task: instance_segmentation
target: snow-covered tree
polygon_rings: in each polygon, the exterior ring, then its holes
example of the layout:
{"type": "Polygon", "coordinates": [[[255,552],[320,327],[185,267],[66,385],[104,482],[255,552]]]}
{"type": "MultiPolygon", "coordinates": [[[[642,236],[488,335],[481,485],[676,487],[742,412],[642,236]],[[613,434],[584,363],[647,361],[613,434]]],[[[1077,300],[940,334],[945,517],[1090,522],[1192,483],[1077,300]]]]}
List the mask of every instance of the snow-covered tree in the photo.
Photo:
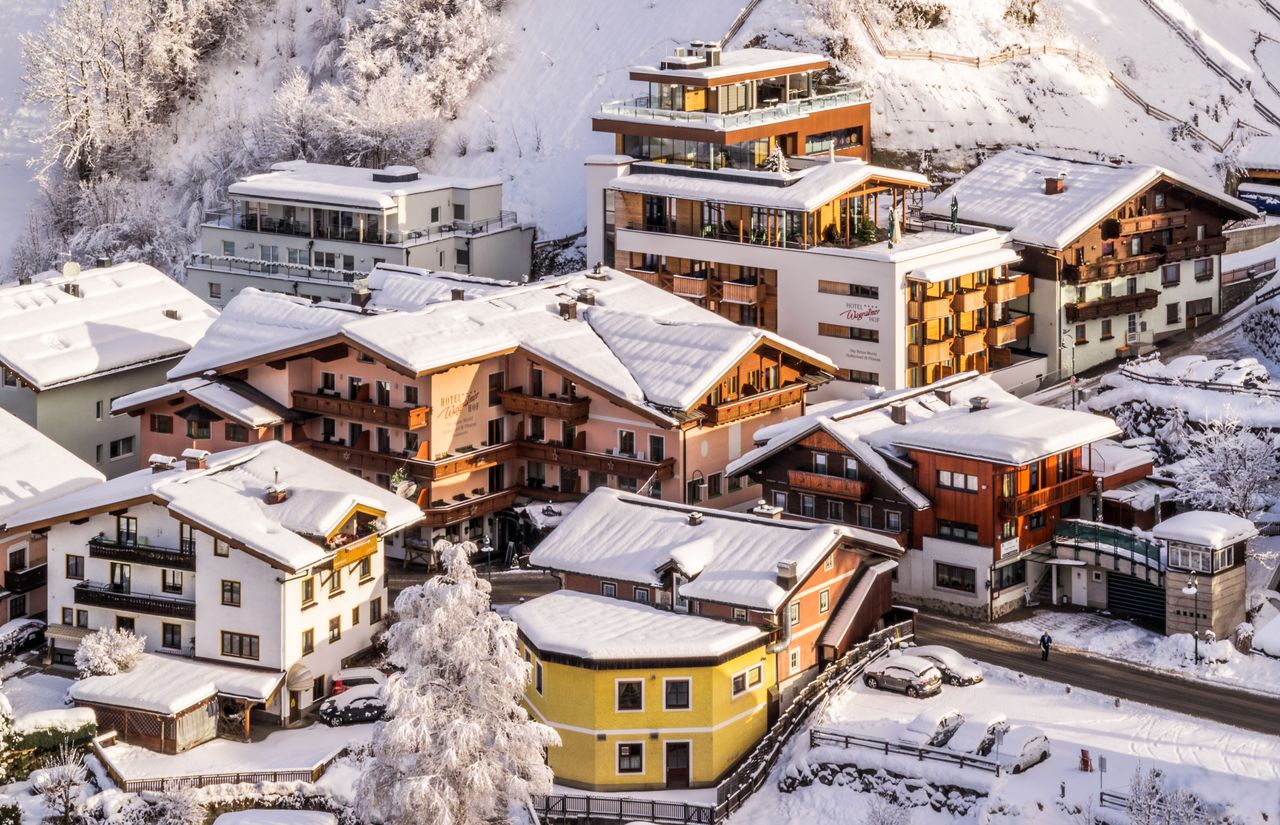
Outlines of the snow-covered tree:
{"type": "Polygon", "coordinates": [[[1177,479],[1179,499],[1195,508],[1219,511],[1246,516],[1269,505],[1280,469],[1275,446],[1243,426],[1238,417],[1229,413],[1223,417],[1210,422],[1203,431],[1192,436],[1187,458],[1182,465],[1183,470],[1177,479]]]}
{"type": "Polygon", "coordinates": [[[911,809],[874,794],[868,800],[862,822],[866,825],[910,825],[912,818],[911,809]]]}
{"type": "Polygon", "coordinates": [[[489,609],[489,584],[477,578],[464,553],[455,546],[444,554],[445,573],[427,582],[404,590],[394,602],[398,621],[388,629],[388,662],[404,671],[387,684],[388,717],[376,725],[370,756],[357,787],[361,819],[392,825],[482,825],[505,813],[509,803],[519,804],[533,794],[550,792],[552,775],[544,760],[544,748],[560,744],[558,735],[548,727],[531,720],[521,702],[531,669],[519,654],[515,625],[489,609]]]}
{"type": "Polygon", "coordinates": [[[203,825],[207,817],[206,807],[197,791],[190,787],[172,787],[165,790],[155,798],[153,805],[151,825],[203,825]]]}
{"type": "Polygon", "coordinates": [[[139,637],[127,630],[105,627],[83,637],[75,653],[75,663],[81,677],[97,675],[112,675],[130,670],[145,650],[145,637],[139,637]]]}
{"type": "Polygon", "coordinates": [[[1139,766],[1131,779],[1128,799],[1126,806],[1131,825],[1208,825],[1212,818],[1197,796],[1184,788],[1169,788],[1161,771],[1155,768],[1144,771],[1139,766]]]}
{"type": "Polygon", "coordinates": [[[81,754],[78,749],[65,744],[32,779],[33,788],[42,796],[49,819],[61,825],[76,825],[82,818],[84,795],[88,781],[88,774],[81,754]]]}

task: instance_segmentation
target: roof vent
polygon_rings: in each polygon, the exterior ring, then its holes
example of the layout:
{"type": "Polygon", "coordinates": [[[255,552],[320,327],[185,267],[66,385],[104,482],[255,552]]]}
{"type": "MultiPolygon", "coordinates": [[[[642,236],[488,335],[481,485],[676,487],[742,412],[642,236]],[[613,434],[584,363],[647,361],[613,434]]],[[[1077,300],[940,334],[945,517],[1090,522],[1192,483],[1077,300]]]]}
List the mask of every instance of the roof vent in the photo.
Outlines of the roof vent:
{"type": "Polygon", "coordinates": [[[1044,179],[1044,191],[1046,195],[1053,195],[1062,193],[1065,189],[1065,175],[1059,176],[1046,176],[1044,179]]]}
{"type": "Polygon", "coordinates": [[[567,321],[577,320],[577,307],[576,303],[570,302],[561,302],[559,305],[559,313],[561,318],[567,321]]]}
{"type": "Polygon", "coordinates": [[[936,397],[945,404],[950,406],[952,403],[952,389],[940,389],[935,390],[936,397]]]}
{"type": "Polygon", "coordinates": [[[61,285],[62,291],[73,297],[82,297],[80,285],[76,283],[65,283],[61,285]]]}
{"type": "Polygon", "coordinates": [[[372,297],[372,293],[368,286],[367,280],[363,279],[354,280],[351,298],[352,305],[365,309],[372,297]]]}
{"type": "Polygon", "coordinates": [[[867,400],[876,400],[882,397],[885,392],[885,387],[878,385],[869,385],[864,388],[864,395],[867,400]]]}
{"type": "Polygon", "coordinates": [[[281,483],[279,470],[278,467],[274,469],[274,483],[266,489],[265,500],[268,505],[275,505],[284,502],[288,496],[288,490],[287,486],[281,483]]]}
{"type": "Polygon", "coordinates": [[[461,301],[465,300],[465,290],[461,288],[452,288],[450,294],[452,301],[461,301]]]}
{"type": "Polygon", "coordinates": [[[381,170],[372,171],[372,180],[376,182],[394,183],[415,181],[419,179],[419,170],[412,166],[388,166],[381,170]]]}
{"type": "Polygon", "coordinates": [[[63,278],[72,279],[77,278],[81,273],[81,267],[79,263],[74,261],[68,261],[63,264],[62,271],[63,278]]]}
{"type": "Polygon", "coordinates": [[[209,451],[196,448],[187,448],[180,456],[185,460],[187,470],[207,469],[207,458],[210,454],[209,451]]]}
{"type": "Polygon", "coordinates": [[[688,514],[688,524],[692,526],[700,525],[703,520],[703,514],[698,511],[693,511],[688,514]]]}
{"type": "Polygon", "coordinates": [[[792,560],[784,560],[777,564],[777,585],[785,590],[789,590],[797,584],[798,574],[798,566],[796,561],[792,560]]]}
{"type": "Polygon", "coordinates": [[[775,520],[781,520],[783,509],[780,507],[768,505],[764,499],[759,499],[757,505],[751,511],[754,515],[775,520]]]}
{"type": "Polygon", "coordinates": [[[596,289],[585,288],[578,291],[578,299],[583,305],[594,306],[596,303],[596,289]]]}
{"type": "Polygon", "coordinates": [[[900,401],[890,403],[890,411],[891,419],[894,424],[903,425],[907,424],[907,406],[906,402],[900,401]]]}
{"type": "Polygon", "coordinates": [[[970,411],[975,412],[988,409],[988,398],[981,396],[975,396],[970,399],[970,411]]]}
{"type": "Polygon", "coordinates": [[[181,313],[175,309],[166,309],[162,311],[166,318],[177,321],[182,319],[181,313]]]}
{"type": "Polygon", "coordinates": [[[174,465],[178,462],[175,457],[156,453],[151,455],[148,459],[148,464],[154,474],[174,469],[174,465]]]}
{"type": "Polygon", "coordinates": [[[113,266],[113,261],[111,257],[107,256],[98,256],[95,260],[95,266],[99,268],[107,268],[113,266]]]}

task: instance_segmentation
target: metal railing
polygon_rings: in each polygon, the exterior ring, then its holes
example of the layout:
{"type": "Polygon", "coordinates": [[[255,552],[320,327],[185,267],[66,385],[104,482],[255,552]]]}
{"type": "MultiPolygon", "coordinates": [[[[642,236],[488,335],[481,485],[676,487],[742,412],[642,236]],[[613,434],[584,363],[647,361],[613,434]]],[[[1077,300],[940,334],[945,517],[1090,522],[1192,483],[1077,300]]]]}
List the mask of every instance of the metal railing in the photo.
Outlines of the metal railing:
{"type": "Polygon", "coordinates": [[[229,208],[205,210],[203,225],[212,227],[312,239],[328,240],[379,245],[399,245],[461,235],[475,235],[520,224],[515,211],[505,210],[493,217],[472,221],[457,220],[408,231],[383,233],[380,227],[366,227],[363,232],[357,227],[335,227],[317,223],[313,225],[304,221],[264,217],[260,218],[239,213],[233,217],[229,208]]]}
{"type": "Polygon", "coordinates": [[[103,607],[135,612],[195,620],[195,601],[148,594],[138,594],[118,589],[114,585],[86,582],[82,582],[74,587],[74,603],[82,605],[103,607]]]}
{"type": "Polygon", "coordinates": [[[815,728],[810,731],[810,747],[833,746],[849,749],[857,747],[875,750],[887,755],[894,754],[910,756],[920,761],[932,761],[953,764],[963,768],[968,767],[994,773],[997,777],[1001,775],[1001,766],[996,760],[954,752],[939,748],[912,745],[908,743],[815,728]]]}
{"type": "Polygon", "coordinates": [[[205,268],[247,274],[258,274],[290,278],[297,278],[334,283],[353,283],[356,278],[363,277],[368,273],[352,270],[347,270],[302,264],[283,263],[236,256],[215,255],[207,253],[193,253],[190,264],[205,268]]]}
{"type": "Polygon", "coordinates": [[[869,100],[862,85],[851,85],[832,92],[775,104],[767,107],[732,114],[692,111],[682,111],[653,107],[648,96],[608,102],[601,105],[599,113],[607,117],[622,117],[689,125],[700,128],[727,130],[772,123],[805,115],[814,112],[853,105],[869,100]]]}
{"type": "Polygon", "coordinates": [[[194,542],[190,541],[184,542],[181,548],[173,548],[140,544],[136,542],[122,542],[101,536],[97,536],[90,539],[88,543],[90,557],[146,564],[188,571],[196,571],[196,558],[194,542]]]}

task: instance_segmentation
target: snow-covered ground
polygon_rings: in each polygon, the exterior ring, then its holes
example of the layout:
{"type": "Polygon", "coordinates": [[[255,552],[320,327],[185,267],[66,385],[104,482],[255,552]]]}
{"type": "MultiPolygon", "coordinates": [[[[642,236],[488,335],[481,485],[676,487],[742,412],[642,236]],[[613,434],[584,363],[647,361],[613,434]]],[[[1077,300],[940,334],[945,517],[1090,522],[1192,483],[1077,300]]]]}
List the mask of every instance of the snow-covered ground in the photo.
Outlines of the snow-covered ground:
{"type": "Polygon", "coordinates": [[[2,692],[8,699],[16,716],[47,710],[59,709],[66,707],[63,700],[67,690],[74,680],[50,673],[36,672],[22,677],[8,678],[4,681],[2,692]]]}
{"type": "MultiPolygon", "coordinates": [[[[984,683],[969,688],[945,688],[942,694],[922,701],[867,688],[859,682],[837,697],[817,726],[866,732],[869,727],[909,723],[922,709],[956,710],[967,717],[1003,713],[1012,727],[1031,725],[1047,733],[1053,753],[1047,761],[1023,773],[996,778],[984,772],[929,763],[915,763],[916,776],[956,781],[958,771],[966,786],[990,794],[966,819],[983,823],[1076,823],[1083,821],[1060,807],[1095,804],[1100,787],[1124,793],[1136,769],[1160,768],[1171,785],[1190,788],[1209,803],[1230,806],[1241,822],[1266,822],[1280,807],[1280,738],[1253,733],[1130,702],[1118,703],[1111,697],[991,667],[984,683]],[[1090,752],[1096,772],[1084,773],[1078,769],[1082,749],[1090,752]],[[1107,757],[1107,774],[1098,774],[1099,757],[1107,757]]],[[[781,822],[853,822],[869,797],[846,786],[816,783],[782,794],[771,780],[730,820],[735,825],[774,825],[781,822]]],[[[810,761],[832,758],[874,769],[883,757],[875,750],[823,748],[811,753],[803,730],[776,771],[774,779],[810,761]]],[[[952,815],[917,806],[911,810],[914,825],[954,822],[952,815]]]]}
{"type": "Polygon", "coordinates": [[[0,201],[0,261],[6,260],[11,244],[27,226],[27,209],[37,190],[27,161],[38,154],[38,148],[32,141],[42,122],[44,112],[22,104],[23,51],[18,36],[38,30],[48,19],[56,5],[52,0],[0,0],[0,13],[5,21],[5,36],[0,39],[0,189],[5,195],[0,201]]]}

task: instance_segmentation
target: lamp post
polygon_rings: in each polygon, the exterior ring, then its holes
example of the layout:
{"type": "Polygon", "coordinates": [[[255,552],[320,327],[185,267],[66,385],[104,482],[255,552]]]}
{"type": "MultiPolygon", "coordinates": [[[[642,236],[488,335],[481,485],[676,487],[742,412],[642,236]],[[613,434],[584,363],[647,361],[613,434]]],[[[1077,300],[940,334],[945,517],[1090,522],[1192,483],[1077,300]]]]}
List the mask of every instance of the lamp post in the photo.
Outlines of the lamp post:
{"type": "Polygon", "coordinates": [[[1182,594],[1193,597],[1194,633],[1194,655],[1196,664],[1200,664],[1201,658],[1198,649],[1199,636],[1198,621],[1199,616],[1198,611],[1198,586],[1196,572],[1191,572],[1186,583],[1182,589],[1182,594]]]}

